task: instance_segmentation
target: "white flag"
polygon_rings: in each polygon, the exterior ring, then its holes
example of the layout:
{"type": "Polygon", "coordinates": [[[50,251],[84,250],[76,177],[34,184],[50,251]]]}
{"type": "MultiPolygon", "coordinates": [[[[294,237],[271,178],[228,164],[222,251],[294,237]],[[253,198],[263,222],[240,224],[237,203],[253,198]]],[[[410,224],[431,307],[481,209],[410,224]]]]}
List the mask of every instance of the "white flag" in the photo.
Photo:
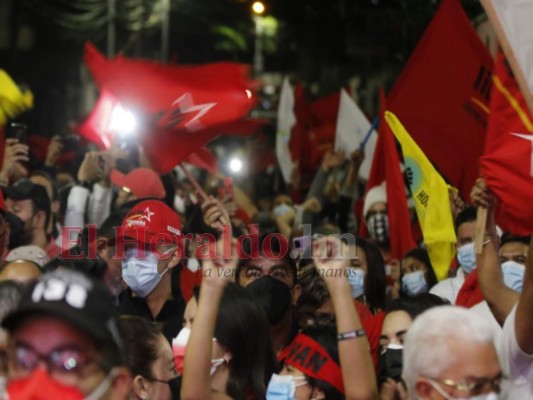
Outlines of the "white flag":
{"type": "Polygon", "coordinates": [[[493,25],[504,50],[507,58],[510,62],[519,84],[523,83],[520,89],[524,92],[527,86],[527,93],[523,93],[530,108],[532,107],[533,81],[533,1],[529,0],[481,0],[493,25]],[[512,51],[513,60],[509,51],[512,51]],[[516,64],[513,62],[516,58],[516,64]],[[518,72],[515,67],[519,68],[518,72]]]}
{"type": "MultiPolygon", "coordinates": [[[[345,90],[341,89],[340,101],[336,127],[335,150],[343,150],[348,159],[352,152],[359,148],[364,139],[371,127],[371,125],[363,113],[345,90]]],[[[377,139],[377,133],[373,131],[364,147],[365,159],[358,174],[365,179],[368,179],[369,173],[377,139]]]]}
{"type": "Polygon", "coordinates": [[[289,143],[291,136],[291,131],[296,122],[296,117],[294,112],[295,100],[294,91],[288,80],[287,76],[283,82],[279,102],[277,120],[276,147],[276,153],[279,165],[284,179],[286,183],[290,182],[291,175],[294,165],[292,161],[289,147],[289,143]]]}

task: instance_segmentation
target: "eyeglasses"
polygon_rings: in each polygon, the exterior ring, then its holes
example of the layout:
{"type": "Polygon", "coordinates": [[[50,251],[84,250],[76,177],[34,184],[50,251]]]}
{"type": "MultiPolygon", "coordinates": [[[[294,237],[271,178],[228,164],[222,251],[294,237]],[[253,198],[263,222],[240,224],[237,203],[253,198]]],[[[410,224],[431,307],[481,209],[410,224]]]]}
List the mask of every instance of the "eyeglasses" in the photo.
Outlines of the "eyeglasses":
{"type": "Polygon", "coordinates": [[[457,382],[453,380],[449,379],[443,379],[427,378],[432,382],[452,388],[457,391],[470,394],[468,395],[475,395],[492,392],[500,393],[502,383],[506,378],[501,374],[494,378],[480,378],[474,379],[467,381],[461,381],[457,382]]]}
{"type": "Polygon", "coordinates": [[[37,368],[40,362],[44,364],[51,375],[55,377],[69,375],[80,375],[83,369],[90,364],[95,363],[95,360],[79,349],[70,345],[57,348],[47,354],[41,354],[29,346],[22,344],[18,344],[8,350],[8,359],[18,372],[23,373],[30,373],[37,368]]]}

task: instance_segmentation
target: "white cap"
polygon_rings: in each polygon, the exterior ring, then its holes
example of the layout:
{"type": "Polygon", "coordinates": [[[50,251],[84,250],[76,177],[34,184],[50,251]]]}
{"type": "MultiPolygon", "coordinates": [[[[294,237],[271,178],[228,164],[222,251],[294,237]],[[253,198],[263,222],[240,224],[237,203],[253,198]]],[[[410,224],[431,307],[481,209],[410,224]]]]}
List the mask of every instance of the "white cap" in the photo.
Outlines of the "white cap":
{"type": "Polygon", "coordinates": [[[27,260],[32,261],[42,267],[50,261],[50,259],[46,252],[41,248],[35,245],[29,245],[25,246],[21,246],[14,249],[9,252],[6,257],[6,261],[10,262],[18,260],[27,260]]]}
{"type": "Polygon", "coordinates": [[[369,209],[376,203],[382,202],[387,203],[386,182],[382,182],[381,184],[370,189],[367,193],[365,197],[363,211],[363,217],[365,217],[369,209]]]}

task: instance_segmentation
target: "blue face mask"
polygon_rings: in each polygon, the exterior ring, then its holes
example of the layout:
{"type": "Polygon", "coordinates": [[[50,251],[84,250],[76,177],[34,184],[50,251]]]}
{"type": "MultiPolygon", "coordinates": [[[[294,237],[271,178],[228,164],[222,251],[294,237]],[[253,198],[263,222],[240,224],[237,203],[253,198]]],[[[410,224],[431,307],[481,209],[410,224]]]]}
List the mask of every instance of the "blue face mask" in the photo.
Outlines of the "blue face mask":
{"type": "Polygon", "coordinates": [[[503,263],[501,267],[504,281],[505,285],[516,292],[520,293],[522,292],[524,276],[525,272],[525,266],[521,264],[511,260],[503,263]]]}
{"type": "Polygon", "coordinates": [[[348,268],[348,274],[347,278],[352,289],[352,298],[358,298],[364,294],[364,274],[365,276],[364,270],[357,268],[348,268]]]}
{"type": "Polygon", "coordinates": [[[420,270],[405,274],[402,278],[402,289],[404,293],[411,297],[427,292],[428,286],[424,275],[424,271],[420,270]]]}
{"type": "Polygon", "coordinates": [[[159,259],[151,252],[146,252],[143,257],[138,257],[138,249],[133,248],[125,250],[125,259],[122,263],[122,277],[130,289],[142,298],[147,297],[155,288],[160,281],[163,275],[167,272],[168,268],[162,273],[160,275],[157,268],[159,259]]]}
{"type": "Polygon", "coordinates": [[[296,400],[295,393],[297,387],[307,384],[306,378],[303,376],[299,377],[295,377],[290,375],[283,375],[273,374],[270,381],[267,389],[266,398],[268,400],[296,400]]]}
{"type": "Polygon", "coordinates": [[[474,242],[462,246],[457,249],[457,258],[459,263],[465,272],[465,273],[469,274],[476,266],[476,259],[474,251],[474,242]]]}

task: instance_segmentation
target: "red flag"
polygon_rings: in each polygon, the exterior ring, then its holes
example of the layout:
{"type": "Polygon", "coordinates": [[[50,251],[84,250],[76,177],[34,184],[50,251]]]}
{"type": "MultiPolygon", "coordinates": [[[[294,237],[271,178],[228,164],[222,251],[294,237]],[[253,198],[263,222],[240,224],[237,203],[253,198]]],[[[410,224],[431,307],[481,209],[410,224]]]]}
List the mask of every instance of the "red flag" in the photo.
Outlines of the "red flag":
{"type": "Polygon", "coordinates": [[[193,153],[184,159],[184,161],[199,168],[205,169],[212,174],[216,176],[217,170],[217,161],[216,156],[205,146],[200,148],[193,153]]]}
{"type": "Polygon", "coordinates": [[[440,172],[455,186],[460,190],[463,198],[468,199],[470,191],[477,177],[477,162],[483,151],[483,146],[487,124],[492,60],[488,51],[472,27],[461,5],[459,0],[444,0],[416,48],[390,94],[388,101],[389,109],[407,126],[412,137],[440,172]]]}
{"type": "Polygon", "coordinates": [[[485,150],[485,154],[480,161],[480,170],[488,185],[499,200],[496,210],[497,223],[505,231],[520,235],[531,235],[533,231],[533,178],[533,119],[528,110],[526,103],[508,66],[502,53],[497,58],[494,73],[491,100],[491,110],[485,150]]]}
{"type": "Polygon", "coordinates": [[[174,66],[143,60],[132,60],[119,56],[109,61],[91,45],[86,44],[85,61],[94,79],[100,87],[108,89],[129,110],[134,113],[143,124],[139,137],[144,146],[145,153],[153,167],[161,173],[167,172],[187,156],[207,143],[237,121],[246,116],[255,103],[255,97],[252,92],[252,83],[248,77],[249,68],[241,64],[225,62],[194,66],[174,66]]]}
{"type": "Polygon", "coordinates": [[[102,149],[110,149],[113,140],[113,136],[111,130],[111,121],[113,110],[120,105],[119,101],[109,91],[104,88],[101,92],[98,100],[90,115],[77,129],[79,134],[97,145],[102,149]]]}
{"type": "MultiPolygon", "coordinates": [[[[382,90],[381,95],[382,112],[381,115],[381,121],[372,166],[366,188],[366,192],[386,180],[387,204],[387,208],[389,223],[390,251],[391,258],[400,260],[406,252],[416,247],[411,230],[411,225],[407,202],[405,185],[402,173],[400,169],[400,163],[395,141],[394,137],[388,126],[384,121],[383,114],[386,108],[385,103],[385,97],[382,90]]],[[[362,236],[368,236],[366,233],[366,225],[361,221],[359,234],[362,236]]]]}

